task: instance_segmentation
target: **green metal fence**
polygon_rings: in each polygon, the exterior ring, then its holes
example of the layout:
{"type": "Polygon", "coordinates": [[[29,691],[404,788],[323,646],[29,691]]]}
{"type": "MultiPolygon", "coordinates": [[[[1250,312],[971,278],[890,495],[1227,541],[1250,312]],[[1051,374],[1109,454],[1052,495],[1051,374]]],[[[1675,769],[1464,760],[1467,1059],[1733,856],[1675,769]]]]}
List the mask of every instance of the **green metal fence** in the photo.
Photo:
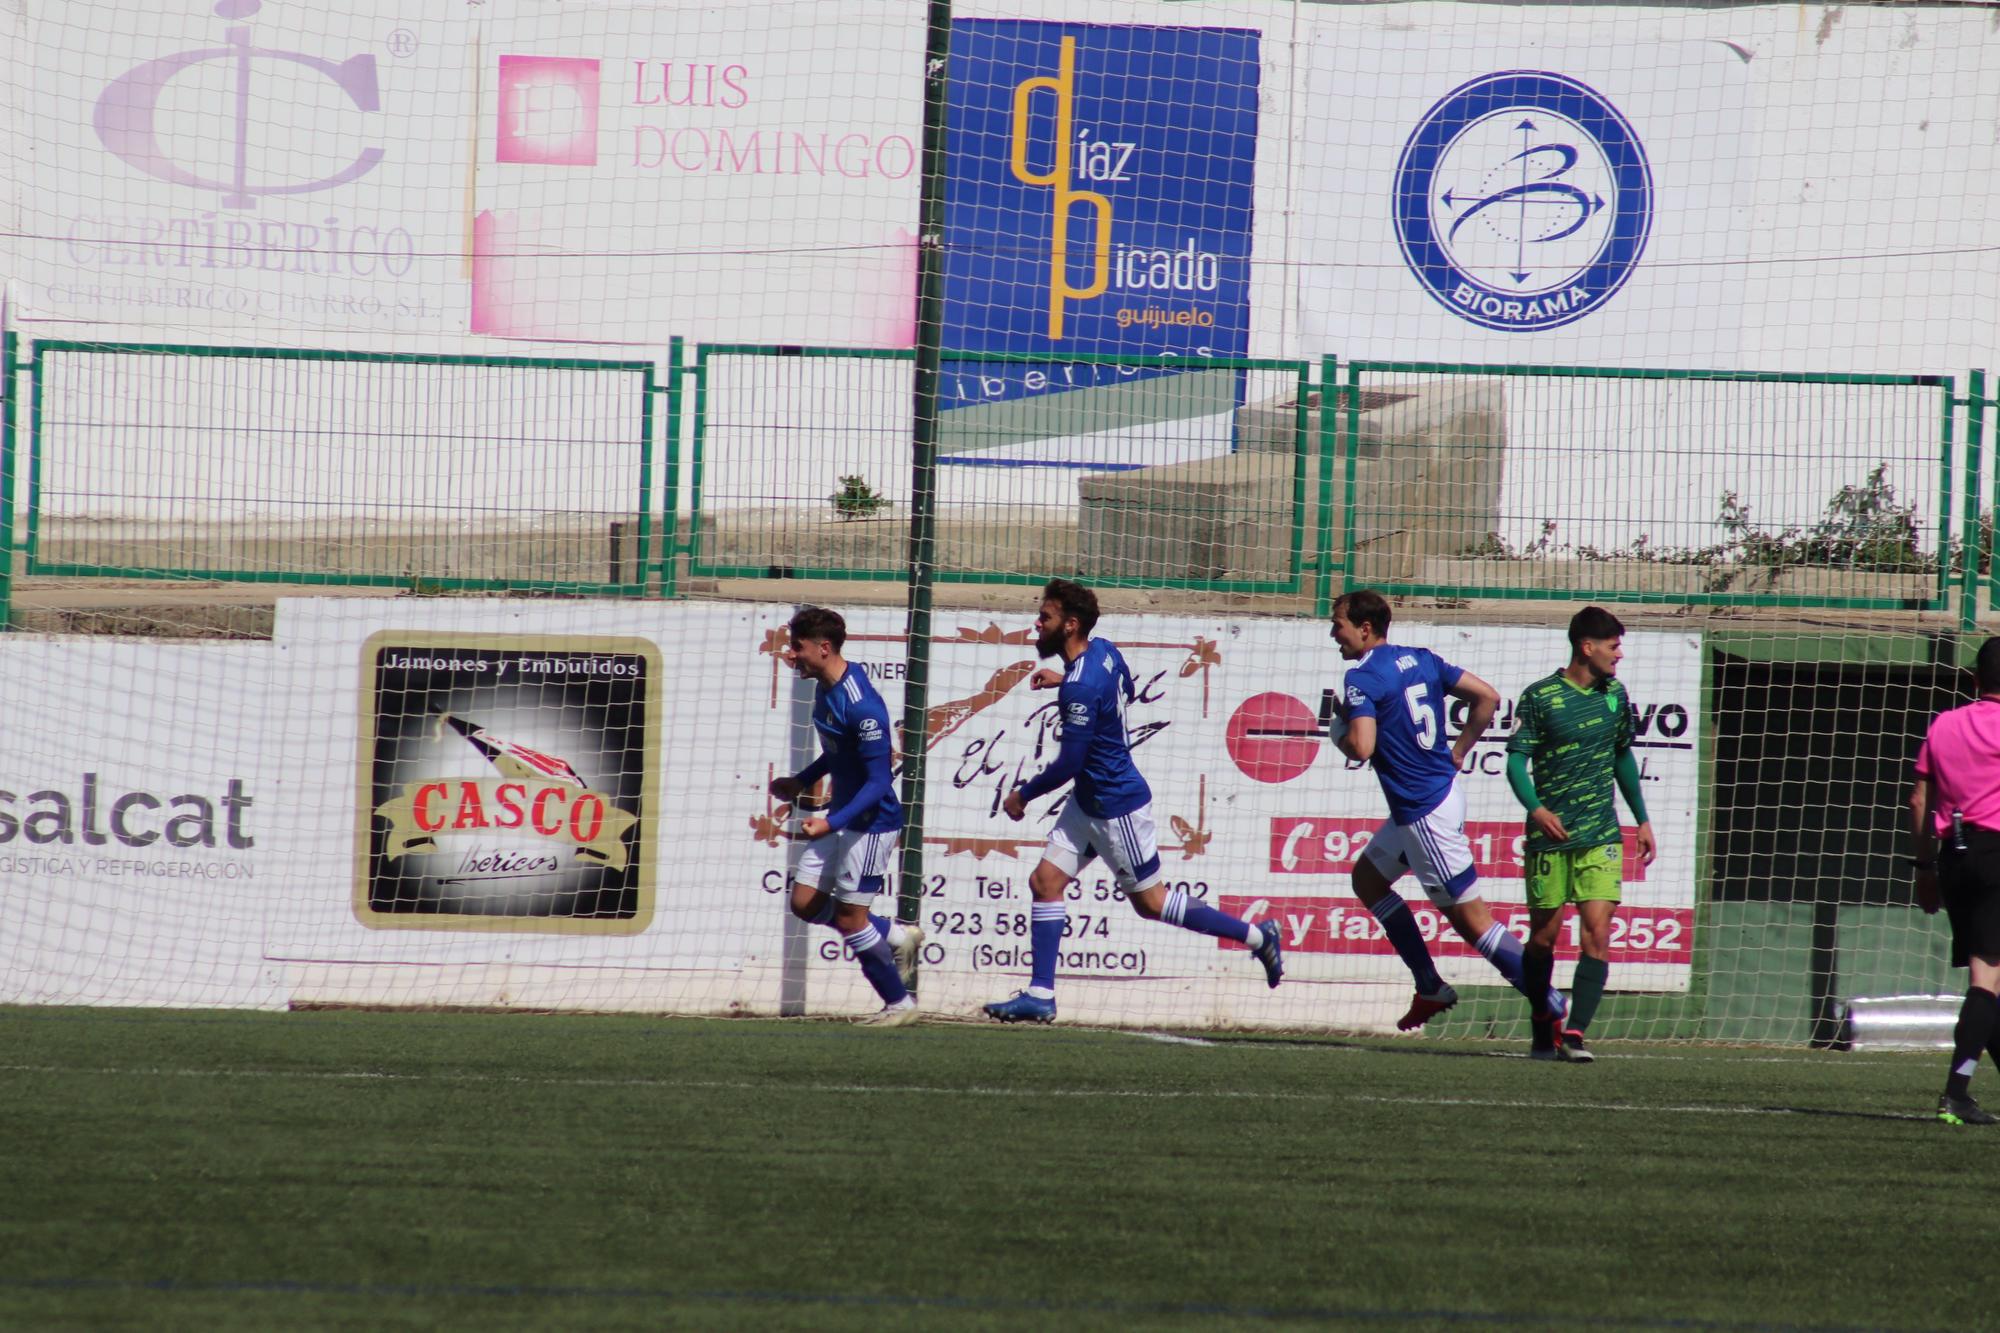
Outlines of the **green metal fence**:
{"type": "MultiPolygon", "coordinates": [[[[1854,375],[1389,362],[1205,361],[1106,356],[1061,363],[1092,374],[1071,392],[1007,396],[1002,380],[1057,371],[1039,356],[947,353],[935,509],[937,582],[1026,583],[1057,573],[1115,586],[1313,596],[1318,613],[1347,585],[1436,598],[1546,599],[1934,612],[1946,608],[1991,529],[1974,521],[1982,443],[1975,423],[1957,456],[1955,380],[1931,375],[1854,375]]],[[[907,578],[908,353],[731,345],[698,349],[693,564],[699,574],[897,580],[907,578]]]]}
{"type": "Polygon", "coordinates": [[[817,577],[830,579],[897,580],[905,576],[909,522],[911,350],[698,343],[694,350],[688,567],[691,575],[707,578],[817,577]],[[851,493],[842,486],[843,476],[859,479],[851,493]]]}
{"type": "Polygon", "coordinates": [[[2000,399],[1986,370],[1977,368],[1967,375],[1965,396],[1954,404],[1964,410],[1964,441],[1967,475],[1975,480],[1965,495],[1965,551],[1961,566],[1964,577],[1965,609],[1962,624],[1970,630],[1980,602],[1978,588],[1983,579],[1985,587],[1984,609],[2000,611],[2000,559],[1996,559],[1995,535],[2000,529],[2000,475],[1988,480],[1982,464],[1984,445],[1994,414],[2000,410],[2000,399]],[[1986,485],[1983,505],[1980,484],[1986,485]]]}
{"type": "Polygon", "coordinates": [[[1296,596],[1305,590],[1307,533],[1318,526],[1307,485],[1315,443],[1310,421],[1311,363],[1289,359],[1086,356],[1053,365],[1036,355],[945,353],[945,377],[959,380],[960,406],[950,414],[940,447],[940,467],[956,474],[939,485],[940,582],[1037,584],[1050,575],[1079,576],[1096,586],[1296,596]],[[1089,388],[986,405],[968,383],[997,371],[1006,376],[1083,377],[1089,388]]]}
{"type": "MultiPolygon", "coordinates": [[[[1085,356],[1055,364],[1036,356],[946,353],[942,373],[954,405],[940,425],[934,508],[938,582],[1022,584],[1078,573],[1101,586],[1297,594],[1302,589],[1310,515],[1305,481],[1314,447],[1308,422],[1310,363],[1292,360],[1085,356]],[[1026,395],[984,392],[1019,382],[1033,386],[1026,395]],[[1073,392],[1047,392],[1067,380],[1073,392]]],[[[704,345],[696,347],[689,566],[695,576],[902,580],[909,570],[912,352],[776,346],[704,345]]]]}
{"type": "Polygon", "coordinates": [[[31,574],[639,595],[653,566],[656,516],[677,509],[671,478],[664,497],[654,494],[656,370],[651,362],[35,340],[20,374],[29,382],[25,570],[31,574]]]}
{"type": "Polygon", "coordinates": [[[1955,579],[1954,502],[1964,478],[1979,475],[1975,443],[1961,474],[1951,444],[1953,380],[1941,376],[1831,375],[1355,361],[1338,391],[1342,562],[1349,580],[1395,595],[1484,599],[1588,598],[1621,602],[1933,611],[1945,609],[1955,579]]]}
{"type": "MultiPolygon", "coordinates": [[[[1017,585],[1065,574],[1104,586],[1266,595],[1323,614],[1340,589],[1372,585],[1392,595],[1941,612],[1956,603],[1962,627],[2000,602],[1984,491],[1987,378],[1922,375],[1830,375],[1324,360],[1077,357],[947,353],[930,513],[936,583],[1017,585]]],[[[419,355],[8,338],[0,403],[0,528],[28,574],[676,596],[679,576],[907,581],[912,574],[911,351],[707,344],[654,361],[419,355]]]]}
{"type": "Polygon", "coordinates": [[[16,489],[17,459],[18,337],[11,329],[0,333],[0,630],[11,623],[13,582],[16,560],[16,489]]]}

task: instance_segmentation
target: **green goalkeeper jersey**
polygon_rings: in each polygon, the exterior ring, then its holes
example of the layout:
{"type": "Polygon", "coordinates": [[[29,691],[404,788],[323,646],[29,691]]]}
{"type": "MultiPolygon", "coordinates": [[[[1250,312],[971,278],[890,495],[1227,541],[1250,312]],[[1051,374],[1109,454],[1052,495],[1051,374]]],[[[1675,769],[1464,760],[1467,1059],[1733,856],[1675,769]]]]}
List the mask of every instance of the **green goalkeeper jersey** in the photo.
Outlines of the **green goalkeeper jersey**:
{"type": "Polygon", "coordinates": [[[1530,852],[1558,848],[1574,850],[1620,842],[1615,771],[1618,755],[1630,747],[1634,736],[1631,708],[1623,685],[1614,678],[1588,689],[1577,687],[1559,670],[1527,687],[1517,702],[1517,727],[1508,743],[1508,753],[1526,755],[1539,801],[1560,819],[1569,836],[1566,842],[1556,844],[1530,823],[1527,845],[1530,852]]]}

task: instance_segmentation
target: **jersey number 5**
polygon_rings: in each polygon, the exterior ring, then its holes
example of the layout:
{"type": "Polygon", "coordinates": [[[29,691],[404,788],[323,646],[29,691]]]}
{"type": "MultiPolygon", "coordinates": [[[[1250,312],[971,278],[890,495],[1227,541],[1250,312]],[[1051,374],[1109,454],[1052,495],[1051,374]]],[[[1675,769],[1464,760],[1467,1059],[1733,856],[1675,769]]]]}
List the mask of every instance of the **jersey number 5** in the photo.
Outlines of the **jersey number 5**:
{"type": "Polygon", "coordinates": [[[1436,711],[1426,698],[1427,685],[1419,684],[1408,687],[1404,692],[1405,701],[1421,747],[1427,750],[1435,748],[1438,735],[1438,721],[1436,711]]]}

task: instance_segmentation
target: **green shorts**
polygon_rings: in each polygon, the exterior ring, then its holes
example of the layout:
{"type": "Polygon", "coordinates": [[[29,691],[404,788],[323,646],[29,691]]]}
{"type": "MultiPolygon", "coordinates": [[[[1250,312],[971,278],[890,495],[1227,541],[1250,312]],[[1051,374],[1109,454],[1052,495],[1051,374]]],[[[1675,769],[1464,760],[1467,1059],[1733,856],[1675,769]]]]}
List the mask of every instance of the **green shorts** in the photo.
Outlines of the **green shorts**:
{"type": "Polygon", "coordinates": [[[1526,899],[1531,909],[1557,909],[1567,904],[1588,901],[1620,902],[1622,886],[1622,847],[1618,844],[1605,844],[1574,850],[1551,849],[1530,851],[1527,856],[1526,899]]]}

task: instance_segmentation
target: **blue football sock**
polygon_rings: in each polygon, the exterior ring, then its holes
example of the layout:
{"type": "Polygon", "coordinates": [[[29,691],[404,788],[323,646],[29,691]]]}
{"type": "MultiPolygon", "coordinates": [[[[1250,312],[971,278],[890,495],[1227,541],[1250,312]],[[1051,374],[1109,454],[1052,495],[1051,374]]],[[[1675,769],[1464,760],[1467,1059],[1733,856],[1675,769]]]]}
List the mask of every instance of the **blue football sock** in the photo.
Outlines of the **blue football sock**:
{"type": "Polygon", "coordinates": [[[844,935],[846,944],[855,953],[864,975],[885,1004],[895,1004],[907,998],[908,993],[895,966],[891,950],[885,937],[871,922],[854,933],[844,935]]]}
{"type": "Polygon", "coordinates": [[[1032,904],[1030,929],[1032,963],[1031,988],[1053,992],[1058,958],[1067,920],[1066,905],[1060,901],[1038,902],[1032,904]]]}
{"type": "Polygon", "coordinates": [[[1246,922],[1190,898],[1184,890],[1176,889],[1168,893],[1161,915],[1162,920],[1200,934],[1242,942],[1247,941],[1249,927],[1246,922]]]}
{"type": "Polygon", "coordinates": [[[1442,987],[1443,981],[1406,901],[1398,893],[1390,892],[1370,906],[1370,910],[1382,927],[1386,936],[1412,975],[1416,990],[1423,994],[1433,994],[1442,987]]]}
{"type": "Polygon", "coordinates": [[[1479,939],[1476,946],[1479,952],[1491,962],[1504,978],[1529,1000],[1537,1013],[1567,1014],[1567,1002],[1553,986],[1542,987],[1540,995],[1529,994],[1524,976],[1523,961],[1523,947],[1520,941],[1500,923],[1496,922],[1479,939]]]}

